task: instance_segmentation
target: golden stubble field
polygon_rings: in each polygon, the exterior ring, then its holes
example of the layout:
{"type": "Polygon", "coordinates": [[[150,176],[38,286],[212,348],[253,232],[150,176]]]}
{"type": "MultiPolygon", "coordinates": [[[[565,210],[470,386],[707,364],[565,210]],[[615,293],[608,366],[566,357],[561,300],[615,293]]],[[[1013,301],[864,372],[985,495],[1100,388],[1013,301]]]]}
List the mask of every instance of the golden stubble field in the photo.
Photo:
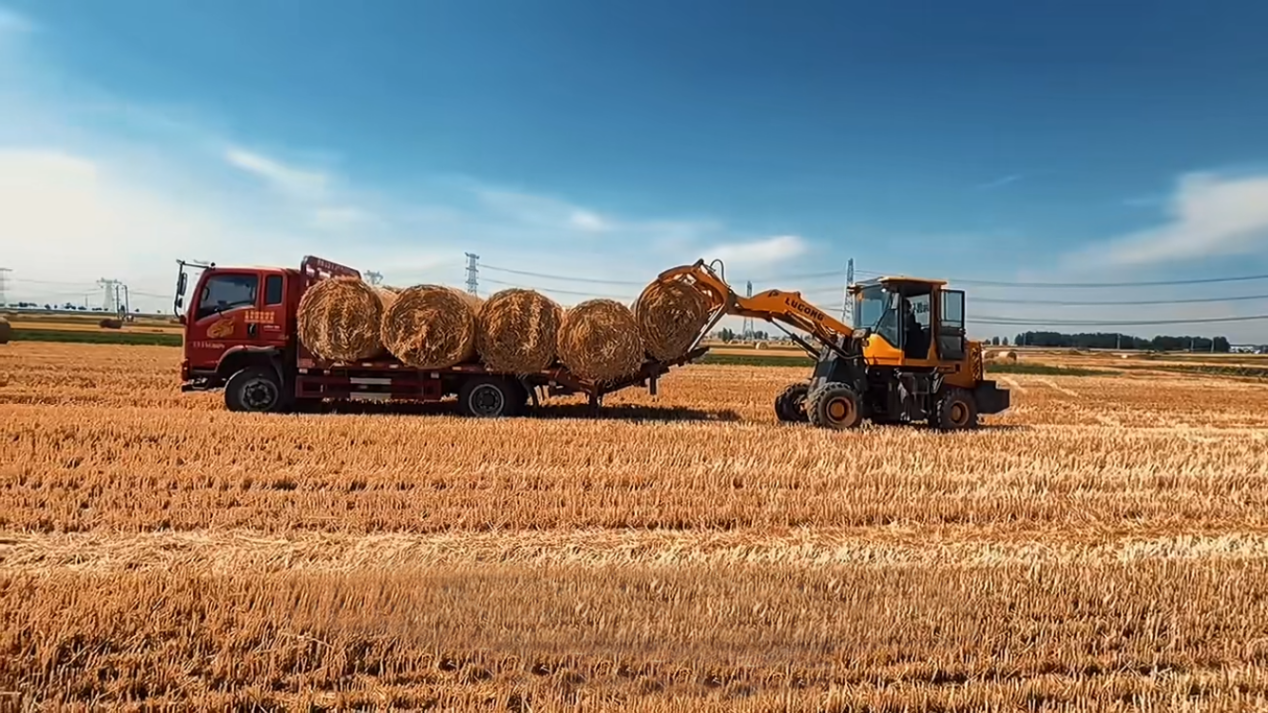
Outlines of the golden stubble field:
{"type": "Polygon", "coordinates": [[[556,406],[536,418],[472,423],[430,407],[419,414],[353,413],[260,417],[226,413],[217,394],[182,395],[175,389],[179,349],[19,343],[0,348],[0,707],[23,700],[61,709],[180,708],[522,710],[1241,710],[1265,708],[1268,678],[1268,386],[1203,377],[1141,375],[1084,378],[1013,375],[1000,379],[1014,391],[1014,411],[971,434],[939,434],[916,428],[869,428],[844,435],[775,423],[770,402],[802,369],[694,365],[670,375],[656,400],[643,393],[611,398],[603,419],[586,419],[575,405],[556,406]]]}

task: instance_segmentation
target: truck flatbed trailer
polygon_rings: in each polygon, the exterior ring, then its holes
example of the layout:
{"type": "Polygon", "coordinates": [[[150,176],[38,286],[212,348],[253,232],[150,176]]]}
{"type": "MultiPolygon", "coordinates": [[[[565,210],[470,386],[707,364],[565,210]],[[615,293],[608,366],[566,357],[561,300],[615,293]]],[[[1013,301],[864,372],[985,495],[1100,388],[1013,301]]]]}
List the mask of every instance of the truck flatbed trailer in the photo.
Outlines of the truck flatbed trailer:
{"type": "Polygon", "coordinates": [[[435,402],[456,394],[460,412],[473,417],[517,416],[546,397],[583,394],[596,409],[606,395],[639,385],[656,395],[658,379],[672,368],[695,361],[707,353],[708,347],[696,347],[677,359],[664,362],[647,359],[635,373],[615,381],[598,383],[579,378],[559,363],[538,373],[512,374],[493,372],[478,363],[465,363],[442,369],[415,369],[390,356],[351,363],[334,363],[317,358],[300,342],[296,330],[298,304],[311,284],[337,276],[361,277],[359,270],[308,255],[297,269],[274,267],[224,267],[180,261],[174,308],[185,328],[180,390],[185,392],[224,389],[226,407],[233,411],[282,412],[301,410],[307,404],[328,400],[435,402]],[[182,310],[187,283],[186,266],[202,268],[194,300],[185,314],[182,310]]]}
{"type": "Polygon", "coordinates": [[[351,363],[328,363],[304,353],[298,358],[295,379],[295,395],[298,400],[439,401],[450,395],[457,395],[459,410],[465,415],[479,417],[520,415],[528,405],[538,406],[549,396],[587,395],[591,407],[601,407],[604,396],[633,387],[646,387],[651,395],[657,395],[657,380],[674,368],[694,361],[708,353],[708,347],[699,347],[676,359],[665,362],[646,360],[637,372],[616,381],[596,382],[579,378],[560,364],[539,372],[518,375],[490,371],[479,363],[461,364],[442,369],[415,369],[392,359],[374,360],[351,363]]]}

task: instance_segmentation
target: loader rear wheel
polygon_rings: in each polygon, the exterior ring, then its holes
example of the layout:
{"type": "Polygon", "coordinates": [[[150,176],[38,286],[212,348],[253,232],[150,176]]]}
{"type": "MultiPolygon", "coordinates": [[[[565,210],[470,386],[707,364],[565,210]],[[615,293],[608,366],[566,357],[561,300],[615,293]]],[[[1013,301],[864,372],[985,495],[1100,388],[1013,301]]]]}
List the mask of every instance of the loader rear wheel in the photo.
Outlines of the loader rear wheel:
{"type": "Polygon", "coordinates": [[[809,420],[806,408],[809,384],[805,382],[788,385],[777,397],[775,401],[775,411],[779,420],[785,422],[805,422],[809,420]]]}
{"type": "Polygon", "coordinates": [[[234,373],[227,381],[224,392],[226,406],[230,411],[266,413],[280,410],[285,402],[282,392],[282,388],[275,370],[264,366],[248,366],[234,373]]]}
{"type": "Polygon", "coordinates": [[[971,393],[963,388],[949,388],[940,396],[934,417],[936,420],[935,425],[943,431],[972,429],[978,427],[978,411],[976,403],[971,393]]]}
{"type": "Polygon", "coordinates": [[[858,396],[849,386],[839,383],[829,383],[817,389],[811,397],[807,410],[810,422],[817,427],[844,430],[858,427],[863,420],[858,396]]]}

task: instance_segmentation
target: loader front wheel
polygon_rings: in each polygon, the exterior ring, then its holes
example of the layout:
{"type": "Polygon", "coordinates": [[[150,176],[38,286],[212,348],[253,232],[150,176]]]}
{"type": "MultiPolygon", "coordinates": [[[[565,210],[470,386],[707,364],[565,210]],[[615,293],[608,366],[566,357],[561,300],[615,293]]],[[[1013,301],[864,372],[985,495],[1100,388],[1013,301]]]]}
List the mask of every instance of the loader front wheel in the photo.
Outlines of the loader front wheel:
{"type": "Polygon", "coordinates": [[[806,407],[809,384],[805,382],[801,382],[790,385],[779,394],[775,401],[775,411],[779,420],[783,422],[805,422],[809,420],[806,407]]]}
{"type": "Polygon", "coordinates": [[[978,409],[972,394],[964,388],[949,388],[939,398],[935,415],[935,425],[943,431],[972,429],[978,427],[978,409]]]}
{"type": "Polygon", "coordinates": [[[816,390],[809,403],[807,410],[810,422],[817,427],[844,430],[858,427],[863,420],[858,396],[849,386],[839,383],[829,383],[816,390]]]}

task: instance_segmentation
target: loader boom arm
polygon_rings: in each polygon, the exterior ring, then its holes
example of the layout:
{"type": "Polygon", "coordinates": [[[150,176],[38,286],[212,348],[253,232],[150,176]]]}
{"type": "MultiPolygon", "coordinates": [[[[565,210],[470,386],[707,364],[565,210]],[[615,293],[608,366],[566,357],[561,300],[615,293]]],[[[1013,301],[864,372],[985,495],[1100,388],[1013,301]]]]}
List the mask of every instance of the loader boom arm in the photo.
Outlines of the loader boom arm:
{"type": "MultiPolygon", "coordinates": [[[[810,334],[823,345],[837,350],[839,340],[853,336],[853,329],[802,298],[800,292],[769,290],[751,297],[739,296],[718,272],[699,259],[696,263],[673,268],[658,275],[658,282],[681,281],[692,286],[706,297],[714,316],[704,330],[711,329],[721,316],[727,315],[754,318],[777,324],[785,324],[810,334]]],[[[814,355],[813,350],[802,341],[803,346],[814,355]]]]}

